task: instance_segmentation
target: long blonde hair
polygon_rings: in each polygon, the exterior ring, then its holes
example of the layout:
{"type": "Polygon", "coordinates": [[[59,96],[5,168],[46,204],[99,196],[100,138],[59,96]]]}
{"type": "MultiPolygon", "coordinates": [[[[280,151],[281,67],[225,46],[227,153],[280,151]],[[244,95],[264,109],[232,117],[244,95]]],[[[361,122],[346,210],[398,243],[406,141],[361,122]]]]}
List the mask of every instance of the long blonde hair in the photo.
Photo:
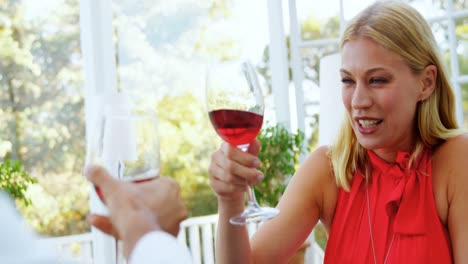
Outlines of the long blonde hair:
{"type": "MultiPolygon", "coordinates": [[[[397,1],[384,1],[372,4],[351,20],[343,34],[341,42],[341,49],[348,41],[362,37],[367,37],[379,44],[401,56],[401,57],[415,74],[421,73],[427,65],[435,65],[438,70],[435,90],[430,97],[423,101],[418,103],[416,112],[418,136],[415,148],[410,159],[410,165],[425,146],[433,148],[450,138],[460,134],[455,115],[455,98],[448,80],[446,71],[439,54],[437,44],[428,23],[415,9],[408,5],[397,1]]],[[[329,153],[337,185],[348,191],[353,174],[358,170],[368,176],[371,170],[366,151],[358,142],[351,126],[349,119],[345,118],[337,139],[330,148],[329,153]]]]}

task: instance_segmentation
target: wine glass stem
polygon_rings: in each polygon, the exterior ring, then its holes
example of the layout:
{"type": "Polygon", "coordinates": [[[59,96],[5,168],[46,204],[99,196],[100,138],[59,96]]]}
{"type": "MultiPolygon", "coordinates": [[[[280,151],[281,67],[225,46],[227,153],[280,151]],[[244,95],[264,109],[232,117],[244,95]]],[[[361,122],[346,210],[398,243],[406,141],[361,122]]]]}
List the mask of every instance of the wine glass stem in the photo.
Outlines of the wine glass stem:
{"type": "MultiPolygon", "coordinates": [[[[248,197],[248,207],[259,207],[258,203],[256,199],[255,192],[253,186],[249,184],[248,187],[247,193],[248,197]]],[[[237,146],[238,148],[245,152],[248,150],[249,144],[243,144],[237,146]]]]}
{"type": "Polygon", "coordinates": [[[119,255],[120,257],[119,246],[119,241],[118,239],[114,239],[115,243],[115,262],[116,264],[120,264],[120,260],[119,255]]]}
{"type": "Polygon", "coordinates": [[[255,196],[255,192],[253,186],[250,185],[249,184],[247,193],[248,197],[248,207],[259,207],[255,196]]]}

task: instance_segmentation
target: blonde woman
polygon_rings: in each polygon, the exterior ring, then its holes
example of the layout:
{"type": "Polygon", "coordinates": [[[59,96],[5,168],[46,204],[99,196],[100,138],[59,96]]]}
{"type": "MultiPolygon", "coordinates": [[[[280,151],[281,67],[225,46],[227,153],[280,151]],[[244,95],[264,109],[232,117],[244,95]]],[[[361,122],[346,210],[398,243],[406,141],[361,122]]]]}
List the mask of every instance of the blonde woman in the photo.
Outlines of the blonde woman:
{"type": "Polygon", "coordinates": [[[212,156],[210,171],[211,185],[218,197],[219,221],[217,240],[217,263],[286,263],[303,242],[319,220],[324,224],[329,234],[324,263],[468,263],[466,247],[468,240],[468,136],[458,129],[454,113],[454,96],[435,41],[428,24],[415,9],[401,2],[386,1],[375,3],[364,10],[349,23],[343,35],[341,45],[342,64],[340,71],[342,82],[342,100],[348,114],[338,139],[331,147],[323,146],[312,152],[293,177],[278,206],[281,215],[263,224],[250,241],[245,228],[229,224],[229,218],[243,211],[246,182],[255,183],[265,177],[257,170],[259,145],[257,141],[252,142],[249,151],[245,153],[225,143],[212,156]]]}

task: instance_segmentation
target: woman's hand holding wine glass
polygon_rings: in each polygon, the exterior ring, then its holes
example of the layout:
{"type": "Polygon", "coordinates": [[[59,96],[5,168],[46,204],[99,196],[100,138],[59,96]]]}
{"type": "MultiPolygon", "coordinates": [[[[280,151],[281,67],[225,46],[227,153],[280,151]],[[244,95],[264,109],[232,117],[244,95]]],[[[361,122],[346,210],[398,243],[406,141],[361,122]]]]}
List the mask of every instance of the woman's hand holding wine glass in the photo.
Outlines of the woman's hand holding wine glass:
{"type": "Polygon", "coordinates": [[[229,219],[231,224],[244,225],[250,222],[264,221],[275,217],[279,212],[277,208],[260,207],[256,201],[254,192],[250,185],[262,178],[262,174],[256,170],[260,161],[254,156],[258,154],[258,141],[249,148],[262,127],[263,119],[264,105],[262,93],[255,70],[248,61],[234,61],[217,64],[209,69],[206,80],[207,98],[207,103],[209,115],[212,124],[219,136],[230,145],[237,146],[239,151],[227,145],[213,155],[210,170],[213,188],[218,195],[226,197],[228,192],[234,196],[247,188],[248,200],[247,206],[242,213],[229,219]],[[240,151],[252,153],[250,155],[240,151]]]}

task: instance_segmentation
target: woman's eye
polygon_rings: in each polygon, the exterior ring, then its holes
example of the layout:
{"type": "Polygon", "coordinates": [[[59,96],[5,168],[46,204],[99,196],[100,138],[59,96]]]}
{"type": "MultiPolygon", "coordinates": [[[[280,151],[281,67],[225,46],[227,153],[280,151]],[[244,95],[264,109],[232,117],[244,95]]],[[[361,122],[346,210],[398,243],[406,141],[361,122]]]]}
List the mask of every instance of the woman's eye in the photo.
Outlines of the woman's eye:
{"type": "Polygon", "coordinates": [[[384,78],[371,78],[370,81],[371,84],[382,84],[387,83],[387,80],[384,78]]]}
{"type": "Polygon", "coordinates": [[[354,82],[352,79],[348,78],[343,78],[342,77],[341,82],[346,85],[353,84],[354,82]]]}

